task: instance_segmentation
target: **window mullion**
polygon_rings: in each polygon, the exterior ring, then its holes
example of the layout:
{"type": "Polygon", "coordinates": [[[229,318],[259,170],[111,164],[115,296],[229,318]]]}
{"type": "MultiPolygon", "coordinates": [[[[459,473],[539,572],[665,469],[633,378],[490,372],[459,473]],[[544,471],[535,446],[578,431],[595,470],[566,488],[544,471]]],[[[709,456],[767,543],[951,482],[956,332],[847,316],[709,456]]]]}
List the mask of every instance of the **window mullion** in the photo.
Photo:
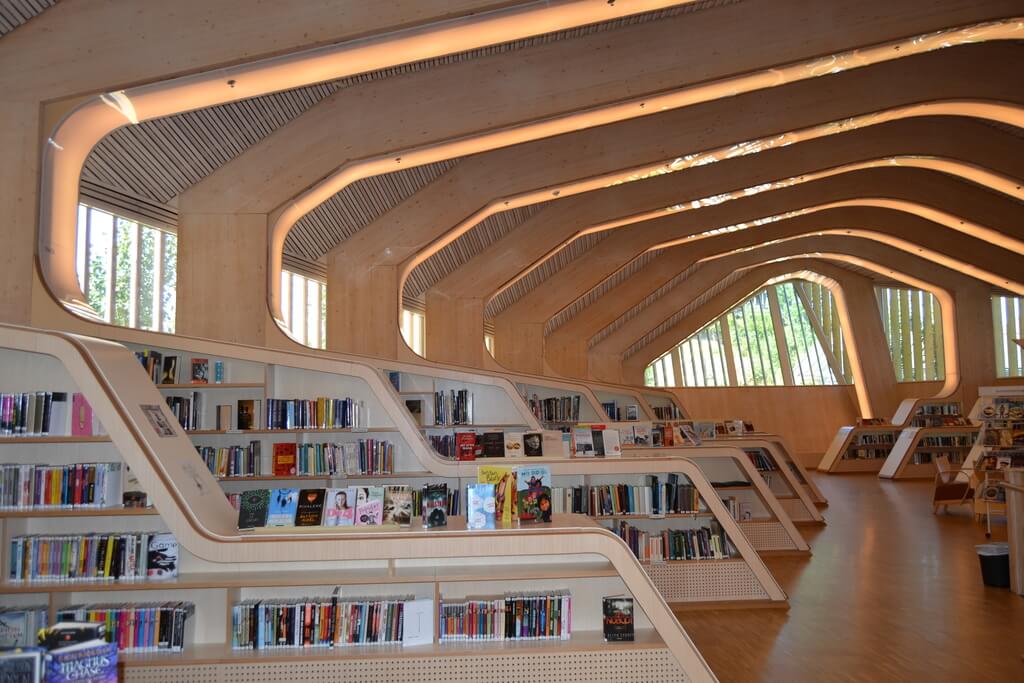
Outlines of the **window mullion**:
{"type": "Polygon", "coordinates": [[[724,350],[723,356],[725,364],[727,385],[736,386],[739,384],[737,376],[737,371],[733,354],[730,324],[730,317],[728,314],[720,317],[721,339],[721,344],[724,350]]]}
{"type": "Polygon", "coordinates": [[[772,321],[775,341],[783,377],[783,383],[789,387],[795,384],[790,356],[783,326],[780,307],[776,288],[773,286],[766,288],[768,299],[770,316],[772,321]]]}

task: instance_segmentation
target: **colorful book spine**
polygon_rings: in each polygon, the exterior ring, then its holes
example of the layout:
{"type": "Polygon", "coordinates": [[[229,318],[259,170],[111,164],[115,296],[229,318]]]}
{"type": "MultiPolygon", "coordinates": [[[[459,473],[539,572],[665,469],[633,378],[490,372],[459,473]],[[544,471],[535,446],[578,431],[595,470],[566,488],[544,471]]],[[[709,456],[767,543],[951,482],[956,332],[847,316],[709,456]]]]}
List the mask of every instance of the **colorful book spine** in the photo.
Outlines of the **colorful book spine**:
{"type": "Polygon", "coordinates": [[[145,580],[150,573],[151,540],[169,535],[152,532],[127,532],[110,534],[29,535],[12,537],[9,544],[8,580],[12,582],[80,582],[145,580]]]}
{"type": "Polygon", "coordinates": [[[440,641],[472,641],[570,639],[572,631],[572,598],[568,589],[549,592],[529,593],[510,593],[501,598],[469,599],[458,601],[441,600],[438,612],[440,641]]]}
{"type": "Polygon", "coordinates": [[[121,463],[80,463],[60,466],[19,464],[0,464],[0,509],[60,509],[121,507],[123,502],[123,476],[121,463]]]}
{"type": "Polygon", "coordinates": [[[234,605],[232,609],[232,648],[261,650],[287,648],[338,647],[398,644],[403,643],[405,603],[412,597],[374,598],[341,601],[333,596],[329,598],[302,598],[295,600],[250,600],[234,605]]]}
{"type": "Polygon", "coordinates": [[[119,652],[183,651],[187,621],[195,612],[195,604],[186,602],[167,602],[161,603],[127,604],[90,604],[73,606],[57,611],[57,621],[94,622],[105,624],[106,641],[117,644],[119,652]]]}

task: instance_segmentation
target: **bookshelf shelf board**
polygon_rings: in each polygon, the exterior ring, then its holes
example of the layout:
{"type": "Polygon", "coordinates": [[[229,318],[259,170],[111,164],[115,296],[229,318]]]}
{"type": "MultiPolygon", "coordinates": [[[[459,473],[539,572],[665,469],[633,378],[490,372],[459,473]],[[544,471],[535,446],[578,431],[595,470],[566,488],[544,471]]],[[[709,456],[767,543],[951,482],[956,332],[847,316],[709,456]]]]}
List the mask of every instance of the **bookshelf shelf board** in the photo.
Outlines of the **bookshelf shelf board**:
{"type": "Polygon", "coordinates": [[[918,453],[939,453],[961,451],[970,451],[974,446],[949,446],[945,447],[941,446],[930,446],[928,447],[919,447],[914,449],[913,452],[918,453]]]}
{"type": "Polygon", "coordinates": [[[181,652],[169,652],[125,653],[119,654],[119,660],[125,667],[236,664],[251,662],[284,662],[374,658],[385,656],[391,658],[474,655],[501,655],[546,652],[662,649],[666,644],[652,631],[641,630],[636,632],[634,642],[605,642],[602,633],[595,631],[577,631],[570,639],[490,641],[465,641],[443,642],[417,646],[385,645],[366,645],[329,648],[281,648],[264,650],[234,649],[221,644],[207,644],[188,646],[181,652]]]}
{"type": "Polygon", "coordinates": [[[751,485],[738,485],[740,486],[723,485],[712,483],[713,488],[718,491],[736,491],[755,490],[755,487],[751,485]]]}
{"type": "Polygon", "coordinates": [[[529,430],[528,426],[524,424],[447,424],[445,425],[421,425],[418,429],[425,430],[460,429],[518,429],[529,430]]]}
{"type": "Polygon", "coordinates": [[[86,508],[64,509],[42,509],[0,510],[0,519],[7,518],[32,518],[75,517],[108,517],[131,516],[154,516],[159,514],[155,508],[86,508]]]}
{"type": "Polygon", "coordinates": [[[160,384],[156,385],[158,389],[191,390],[224,389],[265,389],[266,385],[263,383],[222,383],[218,384],[214,383],[179,383],[175,384],[160,384]]]}
{"type": "Polygon", "coordinates": [[[427,471],[410,471],[405,472],[382,474],[371,474],[353,475],[339,474],[281,476],[270,475],[219,477],[217,481],[226,482],[267,481],[336,480],[359,479],[404,478],[418,478],[439,476],[427,471]]]}
{"type": "Polygon", "coordinates": [[[104,436],[46,436],[0,437],[0,445],[7,444],[51,443],[56,444],[89,443],[95,443],[110,442],[110,436],[102,435],[104,436]]]}
{"type": "Polygon", "coordinates": [[[740,558],[728,557],[730,558],[716,559],[709,558],[705,559],[671,560],[665,560],[657,562],[641,561],[640,564],[644,566],[654,566],[664,564],[678,564],[682,563],[697,564],[703,564],[742,563],[746,561],[742,558],[740,558]]]}
{"type": "Polygon", "coordinates": [[[434,392],[430,391],[400,391],[397,393],[401,396],[416,396],[433,395],[434,392]]]}
{"type": "Polygon", "coordinates": [[[237,435],[256,434],[306,434],[329,433],[351,433],[360,434],[364,433],[393,432],[399,431],[392,427],[371,427],[363,429],[343,428],[321,428],[273,429],[227,430],[186,430],[186,434],[190,436],[220,435],[231,434],[237,435]]]}
{"type": "Polygon", "coordinates": [[[713,513],[706,511],[698,512],[674,513],[657,516],[648,514],[630,514],[608,515],[590,515],[591,518],[597,520],[617,520],[621,519],[626,520],[632,519],[637,520],[678,519],[685,518],[691,518],[714,517],[713,513]]]}

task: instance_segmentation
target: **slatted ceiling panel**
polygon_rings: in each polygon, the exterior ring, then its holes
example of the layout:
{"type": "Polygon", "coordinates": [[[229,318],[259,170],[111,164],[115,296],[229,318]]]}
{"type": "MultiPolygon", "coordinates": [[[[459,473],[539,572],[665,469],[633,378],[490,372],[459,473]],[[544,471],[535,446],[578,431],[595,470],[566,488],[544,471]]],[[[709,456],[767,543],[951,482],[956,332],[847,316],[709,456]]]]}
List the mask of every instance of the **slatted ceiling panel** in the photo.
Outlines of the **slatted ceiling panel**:
{"type": "MultiPolygon", "coordinates": [[[[165,203],[259,141],[339,89],[360,83],[375,81],[487,56],[645,23],[734,3],[743,0],[708,0],[667,9],[423,61],[400,65],[331,82],[314,85],[146,122],[115,131],[99,144],[87,161],[82,177],[89,182],[143,197],[151,201],[165,203]]],[[[302,251],[293,252],[308,258],[318,258],[335,245],[331,237],[315,238],[307,234],[296,240],[302,242],[302,251]]],[[[0,0],[0,13],[7,9],[18,22],[34,6],[49,6],[56,0],[0,0]]],[[[353,214],[380,215],[393,205],[353,210],[353,214]]],[[[393,196],[404,196],[399,190],[381,190],[382,202],[393,196]]],[[[336,231],[346,234],[353,223],[336,231]]],[[[388,176],[377,182],[388,183],[388,176]]]]}
{"type": "Polygon", "coordinates": [[[698,263],[691,266],[671,279],[628,310],[621,316],[601,330],[588,341],[589,347],[594,346],[620,328],[639,315],[648,307],[665,296],[673,294],[675,288],[691,277],[703,267],[698,263]]]}
{"type": "Polygon", "coordinates": [[[594,303],[603,296],[647,265],[663,251],[661,250],[653,250],[645,253],[634,259],[568,306],[547,322],[544,334],[548,335],[575,317],[583,310],[594,303]]]}
{"type": "Polygon", "coordinates": [[[319,259],[333,248],[455,166],[459,160],[453,159],[358,180],[345,188],[298,221],[286,238],[283,251],[312,260],[319,259]]]}
{"type": "Polygon", "coordinates": [[[736,271],[717,283],[687,304],[676,313],[651,330],[627,348],[623,354],[623,359],[626,359],[637,353],[674,325],[684,319],[736,281],[743,277],[742,271],[736,271]]]}
{"type": "Polygon", "coordinates": [[[575,240],[533,269],[524,277],[520,279],[489,302],[485,310],[485,319],[492,319],[517,301],[542,284],[549,278],[573,261],[583,255],[596,244],[611,235],[611,231],[603,231],[598,233],[590,234],[575,240]]]}
{"type": "Polygon", "coordinates": [[[56,4],[58,0],[0,0],[0,38],[56,4]]]}
{"type": "Polygon", "coordinates": [[[405,284],[403,297],[419,298],[431,287],[492,244],[518,227],[524,222],[541,211],[544,205],[529,205],[524,207],[508,210],[491,215],[447,246],[431,256],[413,270],[405,284]]]}

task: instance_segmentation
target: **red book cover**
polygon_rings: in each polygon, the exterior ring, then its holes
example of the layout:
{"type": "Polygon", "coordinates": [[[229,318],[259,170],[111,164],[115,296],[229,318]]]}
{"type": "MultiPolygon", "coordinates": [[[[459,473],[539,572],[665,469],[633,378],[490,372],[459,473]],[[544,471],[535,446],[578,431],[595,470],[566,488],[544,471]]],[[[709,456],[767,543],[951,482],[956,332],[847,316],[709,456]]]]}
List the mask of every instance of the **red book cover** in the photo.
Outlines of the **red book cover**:
{"type": "Polygon", "coordinates": [[[472,432],[456,432],[456,454],[457,460],[464,461],[476,460],[477,439],[477,435],[472,432]]]}
{"type": "Polygon", "coordinates": [[[273,472],[274,476],[294,476],[296,473],[297,451],[297,447],[295,443],[275,443],[273,446],[273,472]]]}

